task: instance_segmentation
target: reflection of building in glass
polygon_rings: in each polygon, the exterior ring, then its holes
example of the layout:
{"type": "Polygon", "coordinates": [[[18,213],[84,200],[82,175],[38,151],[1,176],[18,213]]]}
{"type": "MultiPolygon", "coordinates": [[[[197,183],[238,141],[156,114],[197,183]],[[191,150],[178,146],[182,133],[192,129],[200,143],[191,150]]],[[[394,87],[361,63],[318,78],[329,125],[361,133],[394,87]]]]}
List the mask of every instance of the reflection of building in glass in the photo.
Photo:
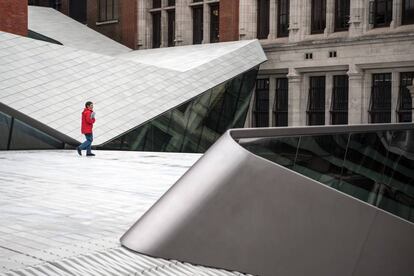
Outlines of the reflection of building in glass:
{"type": "MultiPolygon", "coordinates": [[[[94,133],[94,144],[105,149],[205,152],[228,128],[243,127],[245,122],[258,68],[266,59],[258,41],[234,42],[126,52],[109,44],[103,50],[111,56],[89,52],[51,43],[0,32],[0,43],[10,46],[2,50],[0,61],[3,77],[0,81],[1,149],[32,149],[75,147],[82,138],[79,127],[80,111],[87,100],[93,101],[98,115],[94,133]]],[[[78,40],[75,46],[91,50],[94,46],[85,39],[94,35],[88,32],[83,41],[78,40]]]]}

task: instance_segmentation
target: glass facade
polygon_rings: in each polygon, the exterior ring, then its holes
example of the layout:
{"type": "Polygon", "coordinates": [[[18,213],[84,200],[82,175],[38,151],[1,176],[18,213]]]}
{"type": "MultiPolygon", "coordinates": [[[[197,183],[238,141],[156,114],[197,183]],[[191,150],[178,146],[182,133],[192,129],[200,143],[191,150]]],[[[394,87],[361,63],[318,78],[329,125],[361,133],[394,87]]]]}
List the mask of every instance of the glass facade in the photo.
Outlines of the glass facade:
{"type": "Polygon", "coordinates": [[[283,137],[239,140],[240,144],[251,152],[331,187],[410,221],[414,222],[414,130],[395,130],[393,131],[384,131],[360,133],[352,133],[321,135],[312,135],[289,137],[283,137]]]}
{"type": "Polygon", "coordinates": [[[17,119],[2,112],[0,112],[0,150],[25,150],[48,149],[64,149],[64,143],[61,141],[37,129],[32,127],[25,123],[17,119]]]}
{"type": "Polygon", "coordinates": [[[117,150],[184,152],[205,152],[228,128],[238,128],[243,127],[245,122],[252,92],[256,80],[257,69],[253,69],[213,88],[205,92],[201,95],[175,108],[168,111],[119,137],[99,147],[100,149],[117,150]]]}

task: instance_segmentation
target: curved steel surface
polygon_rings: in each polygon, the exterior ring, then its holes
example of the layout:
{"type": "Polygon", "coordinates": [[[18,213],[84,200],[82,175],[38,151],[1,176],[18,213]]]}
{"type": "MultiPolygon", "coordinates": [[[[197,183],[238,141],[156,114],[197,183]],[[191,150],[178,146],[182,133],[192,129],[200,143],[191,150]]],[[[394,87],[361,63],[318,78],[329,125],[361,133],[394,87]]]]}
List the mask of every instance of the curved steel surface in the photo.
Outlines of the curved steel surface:
{"type": "Polygon", "coordinates": [[[412,124],[400,125],[384,125],[266,129],[249,129],[231,130],[225,133],[180,180],[143,216],[121,238],[121,244],[132,250],[148,255],[259,275],[377,275],[414,275],[414,266],[412,262],[412,250],[414,246],[414,224],[354,198],[249,152],[237,143],[236,139],[319,133],[335,133],[387,129],[413,128],[412,124]]]}

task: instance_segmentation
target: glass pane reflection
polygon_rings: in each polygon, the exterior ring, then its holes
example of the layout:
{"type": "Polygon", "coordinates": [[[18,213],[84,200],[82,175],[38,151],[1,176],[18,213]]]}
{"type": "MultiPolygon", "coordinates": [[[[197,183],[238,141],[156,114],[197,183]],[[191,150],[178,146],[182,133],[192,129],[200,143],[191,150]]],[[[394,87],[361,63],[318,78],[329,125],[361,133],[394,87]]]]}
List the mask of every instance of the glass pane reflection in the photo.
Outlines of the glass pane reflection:
{"type": "Polygon", "coordinates": [[[375,132],[304,136],[249,139],[242,139],[238,142],[244,147],[254,153],[271,161],[293,170],[359,199],[392,213],[405,219],[414,222],[414,130],[401,130],[397,131],[383,131],[375,132]]]}
{"type": "Polygon", "coordinates": [[[7,150],[8,144],[9,135],[10,131],[11,123],[11,117],[1,112],[0,113],[0,150],[7,150]]]}
{"type": "Polygon", "coordinates": [[[251,95],[258,70],[254,69],[238,76],[209,90],[197,97],[169,111],[112,141],[100,147],[101,149],[122,150],[153,151],[182,152],[205,152],[228,128],[239,128],[244,126],[251,95]]]}

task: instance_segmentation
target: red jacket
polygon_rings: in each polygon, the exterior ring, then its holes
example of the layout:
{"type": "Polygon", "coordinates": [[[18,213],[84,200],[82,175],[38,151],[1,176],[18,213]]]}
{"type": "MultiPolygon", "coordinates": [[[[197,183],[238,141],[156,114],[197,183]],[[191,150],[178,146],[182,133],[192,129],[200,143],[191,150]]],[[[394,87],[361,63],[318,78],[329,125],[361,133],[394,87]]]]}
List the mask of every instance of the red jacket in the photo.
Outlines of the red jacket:
{"type": "Polygon", "coordinates": [[[82,134],[91,134],[92,132],[93,125],[95,122],[95,118],[91,118],[91,113],[94,112],[90,110],[86,108],[85,108],[82,113],[82,121],[81,130],[82,134]]]}

